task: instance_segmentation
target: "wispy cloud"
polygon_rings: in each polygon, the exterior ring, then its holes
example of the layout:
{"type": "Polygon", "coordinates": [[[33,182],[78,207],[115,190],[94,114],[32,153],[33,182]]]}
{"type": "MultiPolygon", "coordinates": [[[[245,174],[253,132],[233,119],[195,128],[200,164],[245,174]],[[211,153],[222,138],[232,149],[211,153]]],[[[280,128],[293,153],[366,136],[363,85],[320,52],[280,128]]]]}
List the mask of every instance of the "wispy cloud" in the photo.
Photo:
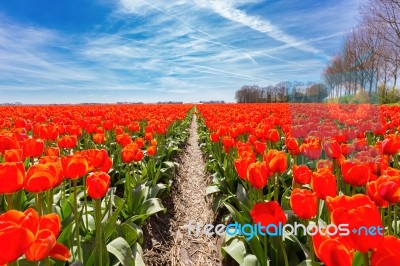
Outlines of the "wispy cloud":
{"type": "MultiPolygon", "coordinates": [[[[327,61],[327,41],[331,50],[339,45],[338,39],[345,26],[324,30],[312,21],[307,21],[310,32],[293,30],[293,24],[287,27],[273,18],[273,13],[254,12],[253,5],[263,6],[268,12],[269,5],[260,0],[194,0],[158,1],[120,0],[111,14],[100,24],[83,33],[66,33],[61,30],[29,26],[0,18],[0,91],[6,91],[2,100],[17,100],[26,93],[25,102],[42,101],[53,101],[80,102],[92,99],[102,101],[144,101],[177,100],[189,101],[219,99],[232,101],[236,89],[245,84],[269,85],[284,80],[316,80],[327,61]]],[[[293,12],[291,19],[300,20],[308,14],[293,12]]],[[[320,15],[322,10],[315,13],[320,15]]]]}

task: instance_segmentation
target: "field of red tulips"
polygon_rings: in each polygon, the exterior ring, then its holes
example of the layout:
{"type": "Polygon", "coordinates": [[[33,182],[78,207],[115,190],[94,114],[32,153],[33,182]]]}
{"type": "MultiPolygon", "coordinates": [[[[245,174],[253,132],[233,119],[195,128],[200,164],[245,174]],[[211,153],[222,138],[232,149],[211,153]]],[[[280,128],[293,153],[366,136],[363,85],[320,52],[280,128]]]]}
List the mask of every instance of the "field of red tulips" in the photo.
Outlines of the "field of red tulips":
{"type": "Polygon", "coordinates": [[[329,266],[362,265],[400,265],[399,212],[400,190],[400,167],[399,162],[400,140],[400,107],[368,105],[305,104],[244,104],[231,105],[198,106],[198,122],[200,126],[200,144],[207,157],[207,170],[213,174],[213,182],[207,189],[207,195],[213,195],[214,210],[223,214],[226,223],[236,223],[243,226],[242,231],[235,230],[225,238],[222,254],[241,265],[325,265],[329,266]]]}
{"type": "Polygon", "coordinates": [[[400,107],[392,106],[319,104],[226,104],[222,105],[133,105],[85,105],[0,107],[0,265],[69,265],[78,261],[85,265],[144,265],[142,247],[144,241],[143,228],[150,217],[157,213],[167,211],[160,200],[169,194],[176,165],[175,159],[189,135],[189,125],[195,112],[198,124],[199,144],[205,156],[207,170],[213,177],[204,194],[213,199],[213,210],[225,225],[234,224],[238,227],[227,227],[221,252],[228,264],[251,265],[355,265],[400,265],[400,225],[399,212],[400,190],[400,107]]]}
{"type": "Polygon", "coordinates": [[[144,265],[141,255],[141,245],[143,241],[142,226],[150,216],[165,209],[161,203],[160,196],[167,193],[174,166],[172,160],[188,136],[188,128],[191,118],[191,105],[83,105],[67,106],[40,106],[0,107],[0,265],[64,265],[79,261],[85,265],[144,265]]]}

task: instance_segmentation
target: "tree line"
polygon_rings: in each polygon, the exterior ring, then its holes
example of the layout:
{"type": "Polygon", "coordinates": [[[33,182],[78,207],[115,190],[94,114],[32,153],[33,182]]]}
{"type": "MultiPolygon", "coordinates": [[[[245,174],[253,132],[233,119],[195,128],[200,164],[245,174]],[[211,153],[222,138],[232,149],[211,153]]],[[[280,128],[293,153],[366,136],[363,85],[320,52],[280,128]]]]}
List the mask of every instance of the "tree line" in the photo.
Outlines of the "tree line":
{"type": "Polygon", "coordinates": [[[343,98],[349,95],[364,94],[372,100],[382,103],[396,102],[400,101],[400,94],[397,86],[400,68],[400,0],[366,0],[361,3],[359,14],[360,18],[358,24],[344,35],[344,46],[334,55],[322,73],[322,83],[305,84],[298,84],[298,82],[281,82],[275,85],[264,87],[244,85],[235,93],[236,102],[277,102],[298,101],[302,102],[321,101],[325,98],[343,98]]]}
{"type": "Polygon", "coordinates": [[[328,89],[324,84],[320,83],[309,82],[305,83],[297,81],[283,81],[285,82],[280,82],[274,85],[270,85],[265,87],[261,87],[257,85],[245,85],[235,92],[235,98],[238,103],[267,103],[290,102],[322,102],[328,95],[328,89]]]}

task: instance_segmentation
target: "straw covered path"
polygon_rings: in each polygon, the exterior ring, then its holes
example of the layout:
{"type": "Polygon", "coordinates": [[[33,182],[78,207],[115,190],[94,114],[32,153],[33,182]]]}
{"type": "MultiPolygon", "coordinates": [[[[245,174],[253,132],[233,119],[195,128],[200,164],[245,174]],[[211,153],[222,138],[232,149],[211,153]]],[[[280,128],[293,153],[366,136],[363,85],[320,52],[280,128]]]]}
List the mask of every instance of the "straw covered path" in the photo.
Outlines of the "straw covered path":
{"type": "Polygon", "coordinates": [[[146,241],[144,244],[144,258],[146,265],[180,265],[197,265],[195,266],[221,265],[220,258],[220,238],[207,236],[204,233],[196,237],[193,229],[193,234],[189,234],[188,227],[189,221],[193,221],[193,224],[213,224],[215,219],[209,203],[205,198],[205,190],[210,181],[210,177],[205,172],[205,166],[201,151],[198,145],[199,139],[197,129],[196,116],[194,116],[190,127],[190,135],[186,146],[179,160],[179,168],[174,178],[169,197],[163,200],[163,204],[168,210],[166,214],[159,214],[151,218],[144,232],[146,241]]]}

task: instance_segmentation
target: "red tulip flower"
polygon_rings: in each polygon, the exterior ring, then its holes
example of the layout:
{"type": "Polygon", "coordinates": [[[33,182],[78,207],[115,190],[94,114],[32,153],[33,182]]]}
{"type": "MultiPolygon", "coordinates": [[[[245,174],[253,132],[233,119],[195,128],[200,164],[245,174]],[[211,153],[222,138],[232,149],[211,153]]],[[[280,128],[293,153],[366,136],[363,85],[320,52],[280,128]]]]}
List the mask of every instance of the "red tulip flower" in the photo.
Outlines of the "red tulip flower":
{"type": "Polygon", "coordinates": [[[396,238],[397,237],[390,235],[386,235],[388,236],[384,236],[384,240],[383,241],[372,254],[371,257],[371,266],[375,266],[400,265],[400,257],[398,253],[400,249],[400,239],[396,238]]]}
{"type": "Polygon", "coordinates": [[[332,223],[338,226],[342,224],[348,224],[348,229],[350,230],[350,234],[346,236],[341,236],[341,240],[348,244],[352,248],[361,252],[366,252],[377,248],[383,240],[383,227],[379,211],[375,204],[367,195],[358,194],[351,197],[343,195],[344,196],[327,197],[326,202],[331,214],[331,219],[332,223]],[[361,228],[370,228],[372,227],[376,228],[376,234],[370,234],[364,230],[359,229],[361,228]],[[379,228],[381,228],[380,234],[379,232],[379,228]]]}
{"type": "Polygon", "coordinates": [[[247,178],[252,186],[258,189],[262,189],[265,185],[267,185],[270,174],[268,170],[267,166],[265,162],[256,162],[250,164],[247,169],[247,178]]]}
{"type": "Polygon", "coordinates": [[[65,178],[71,179],[74,180],[84,176],[88,171],[89,169],[87,158],[86,156],[76,154],[76,155],[65,156],[61,157],[61,161],[65,178]]]}
{"type": "Polygon", "coordinates": [[[327,168],[322,168],[315,172],[314,171],[311,181],[311,186],[312,190],[316,192],[318,198],[324,200],[325,200],[327,196],[329,196],[333,197],[336,195],[337,191],[337,187],[336,178],[333,174],[331,170],[327,168]]]}
{"type": "Polygon", "coordinates": [[[63,171],[61,165],[58,163],[50,163],[43,164],[37,164],[30,167],[27,172],[24,184],[24,189],[32,193],[39,193],[53,188],[57,186],[62,183],[63,177],[63,171]]]}
{"type": "Polygon", "coordinates": [[[23,150],[21,149],[10,149],[5,151],[4,156],[5,162],[19,162],[23,160],[23,150]]]}
{"type": "Polygon", "coordinates": [[[11,210],[4,213],[0,215],[0,264],[4,264],[13,262],[23,255],[30,245],[33,243],[39,223],[37,213],[33,209],[29,209],[22,213],[22,212],[15,210],[11,210]]]}
{"type": "Polygon", "coordinates": [[[303,185],[308,184],[310,183],[312,176],[312,172],[308,167],[307,165],[294,165],[292,169],[293,173],[293,177],[296,183],[299,184],[303,185]]]}
{"type": "Polygon", "coordinates": [[[86,183],[88,194],[91,198],[95,199],[99,199],[105,196],[105,195],[109,188],[110,182],[110,176],[103,172],[96,172],[92,174],[90,174],[87,178],[86,183]]]}
{"type": "Polygon", "coordinates": [[[267,152],[269,153],[264,154],[264,161],[267,163],[269,171],[273,173],[282,173],[286,171],[287,169],[288,162],[287,161],[287,155],[285,152],[272,149],[267,152]]]}
{"type": "Polygon", "coordinates": [[[18,191],[19,190],[23,187],[23,184],[25,176],[25,170],[24,165],[20,162],[8,162],[4,163],[0,163],[0,194],[11,194],[18,191]]]}
{"type": "Polygon", "coordinates": [[[23,143],[23,153],[24,157],[39,157],[42,155],[44,148],[44,144],[43,140],[39,139],[34,139],[30,138],[32,139],[25,139],[23,143]]]}
{"type": "Polygon", "coordinates": [[[345,160],[341,165],[342,174],[344,179],[346,183],[350,184],[352,186],[365,186],[368,181],[370,180],[371,176],[371,169],[369,163],[365,162],[361,162],[354,160],[345,160]]]}
{"type": "MultiPolygon", "coordinates": [[[[250,214],[254,223],[256,224],[260,223],[261,225],[266,227],[270,225],[275,225],[275,227],[286,224],[287,218],[281,207],[278,202],[274,201],[268,201],[270,202],[257,203],[255,204],[250,212],[250,214]]],[[[271,229],[267,231],[270,232],[274,233],[275,231],[271,229]]]]}
{"type": "Polygon", "coordinates": [[[290,197],[290,205],[293,211],[299,218],[304,219],[310,219],[316,216],[317,215],[318,205],[318,199],[316,193],[311,191],[307,189],[301,189],[297,188],[292,191],[292,193],[290,197]]]}

